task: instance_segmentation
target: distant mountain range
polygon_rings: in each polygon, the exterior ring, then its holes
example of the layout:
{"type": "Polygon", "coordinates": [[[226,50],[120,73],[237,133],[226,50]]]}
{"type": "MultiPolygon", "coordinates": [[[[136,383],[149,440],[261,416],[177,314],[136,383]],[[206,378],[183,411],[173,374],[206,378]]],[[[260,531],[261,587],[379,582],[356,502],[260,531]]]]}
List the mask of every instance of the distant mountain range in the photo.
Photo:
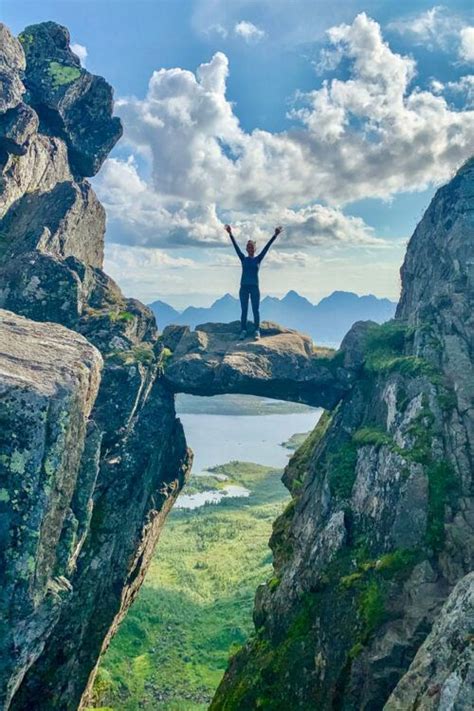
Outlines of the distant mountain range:
{"type": "MultiPolygon", "coordinates": [[[[396,308],[396,303],[385,298],[381,299],[371,295],[360,296],[351,292],[335,291],[315,305],[292,289],[282,299],[268,296],[263,299],[261,305],[261,320],[274,321],[287,327],[296,329],[308,334],[319,344],[338,345],[353,323],[359,320],[371,320],[381,323],[392,318],[396,308]]],[[[240,318],[240,302],[229,293],[217,300],[208,308],[189,306],[181,313],[160,299],[149,304],[156,317],[160,330],[170,324],[188,325],[192,328],[199,324],[207,322],[230,322],[240,318]]]]}

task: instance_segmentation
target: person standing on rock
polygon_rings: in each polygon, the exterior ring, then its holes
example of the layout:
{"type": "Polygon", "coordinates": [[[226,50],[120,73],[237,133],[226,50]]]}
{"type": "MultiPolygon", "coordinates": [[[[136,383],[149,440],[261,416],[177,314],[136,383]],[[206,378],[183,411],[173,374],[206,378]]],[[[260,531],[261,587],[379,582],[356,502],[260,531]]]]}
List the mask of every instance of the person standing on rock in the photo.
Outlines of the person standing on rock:
{"type": "Polygon", "coordinates": [[[236,252],[242,264],[242,273],[240,285],[239,295],[241,306],[241,327],[240,340],[246,339],[247,333],[247,318],[249,297],[251,301],[254,320],[255,332],[255,339],[260,339],[260,318],[259,309],[260,301],[259,278],[258,274],[260,265],[265,256],[273,243],[282,230],[281,226],[276,227],[274,234],[259,254],[255,255],[256,242],[252,240],[248,240],[246,247],[246,256],[239,247],[233,235],[230,225],[225,225],[225,229],[228,233],[231,239],[236,252]]]}

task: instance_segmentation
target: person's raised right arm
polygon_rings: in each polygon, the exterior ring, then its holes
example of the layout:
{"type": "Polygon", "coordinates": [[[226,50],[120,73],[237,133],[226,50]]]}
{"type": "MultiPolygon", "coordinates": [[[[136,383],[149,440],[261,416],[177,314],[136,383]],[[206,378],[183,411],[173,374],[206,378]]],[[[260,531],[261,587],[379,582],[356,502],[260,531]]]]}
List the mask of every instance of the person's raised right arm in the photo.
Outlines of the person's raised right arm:
{"type": "Polygon", "coordinates": [[[239,247],[232,233],[231,227],[229,225],[225,225],[225,229],[228,233],[230,237],[236,252],[240,260],[244,259],[244,255],[243,253],[239,247]]]}

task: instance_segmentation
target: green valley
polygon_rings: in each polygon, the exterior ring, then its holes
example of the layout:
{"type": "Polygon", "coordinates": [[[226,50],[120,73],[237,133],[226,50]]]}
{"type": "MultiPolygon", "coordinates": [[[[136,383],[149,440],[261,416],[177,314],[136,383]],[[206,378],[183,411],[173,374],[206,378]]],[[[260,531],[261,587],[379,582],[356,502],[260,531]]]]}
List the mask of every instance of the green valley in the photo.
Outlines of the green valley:
{"type": "Polygon", "coordinates": [[[170,514],[142,589],[103,659],[94,688],[95,708],[131,711],[138,709],[165,711],[198,711],[206,709],[226,667],[229,654],[242,644],[252,631],[252,608],[256,587],[272,576],[271,554],[268,544],[273,522],[287,503],[289,496],[280,479],[282,471],[251,463],[231,462],[211,469],[207,477],[194,476],[182,493],[187,494],[207,488],[221,489],[223,483],[244,486],[252,492],[248,498],[224,498],[220,504],[205,505],[193,510],[176,509],[170,514]]]}

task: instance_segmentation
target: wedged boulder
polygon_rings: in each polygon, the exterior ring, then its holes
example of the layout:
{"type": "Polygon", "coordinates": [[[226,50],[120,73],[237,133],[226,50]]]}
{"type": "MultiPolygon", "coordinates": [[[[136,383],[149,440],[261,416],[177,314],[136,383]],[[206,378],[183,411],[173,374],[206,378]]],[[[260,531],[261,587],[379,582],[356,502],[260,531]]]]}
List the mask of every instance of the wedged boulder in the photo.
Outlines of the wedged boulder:
{"type": "Polygon", "coordinates": [[[470,573],[458,582],[438,616],[430,633],[418,651],[411,665],[396,687],[384,707],[384,711],[461,711],[474,708],[474,573],[470,573]]]}
{"type": "Polygon", "coordinates": [[[0,437],[2,454],[0,458],[0,568],[2,575],[0,594],[0,617],[2,621],[0,639],[0,704],[6,708],[28,669],[41,652],[59,617],[62,606],[72,591],[70,582],[62,573],[60,564],[73,556],[76,543],[74,535],[65,543],[63,532],[67,518],[74,519],[71,507],[83,458],[88,420],[98,391],[102,362],[99,352],[80,335],[55,324],[39,324],[0,309],[0,437]]]}
{"type": "Polygon", "coordinates": [[[4,259],[8,259],[24,252],[35,250],[55,256],[61,259],[72,256],[91,266],[101,267],[103,262],[103,243],[105,228],[105,211],[88,182],[84,181],[79,184],[69,181],[57,183],[51,191],[27,193],[11,206],[4,218],[0,222],[0,231],[2,238],[4,259]]]}
{"type": "Polygon", "coordinates": [[[262,322],[260,340],[239,341],[240,322],[233,322],[229,324],[210,323],[197,326],[194,331],[168,326],[163,333],[163,343],[168,347],[174,344],[174,349],[167,362],[164,376],[166,381],[174,391],[206,396],[227,393],[253,394],[304,403],[331,409],[350,388],[356,369],[344,368],[340,355],[329,349],[316,349],[308,336],[269,322],[262,322]]]}
{"type": "Polygon", "coordinates": [[[67,29],[53,22],[46,22],[28,26],[19,37],[26,55],[26,68],[24,82],[30,94],[30,102],[51,131],[67,141],[71,166],[76,174],[83,177],[95,175],[108,154],[122,134],[121,119],[112,116],[113,108],[113,91],[104,78],[93,75],[81,67],[79,58],[70,50],[70,37],[67,29]]]}

